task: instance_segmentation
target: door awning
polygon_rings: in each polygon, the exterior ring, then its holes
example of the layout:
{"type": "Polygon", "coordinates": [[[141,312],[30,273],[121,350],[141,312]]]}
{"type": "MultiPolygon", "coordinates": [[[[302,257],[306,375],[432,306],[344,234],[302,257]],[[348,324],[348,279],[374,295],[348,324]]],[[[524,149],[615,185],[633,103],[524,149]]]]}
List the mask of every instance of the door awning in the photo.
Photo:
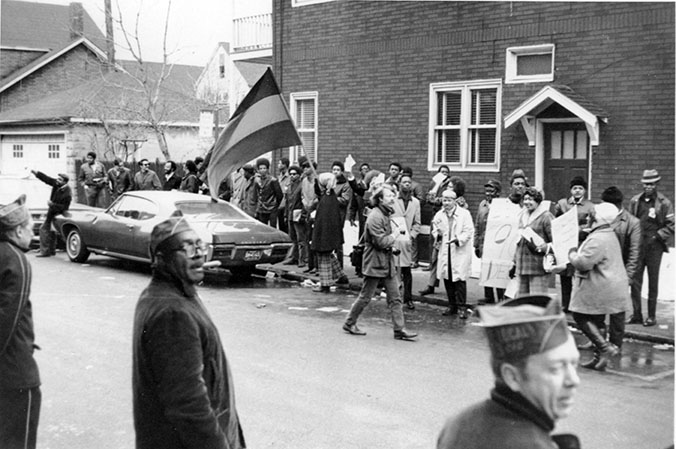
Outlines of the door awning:
{"type": "Polygon", "coordinates": [[[570,87],[563,85],[547,85],[520,105],[504,118],[504,127],[507,128],[520,121],[523,127],[531,146],[535,146],[535,121],[538,115],[555,103],[566,109],[585,123],[590,139],[590,144],[596,147],[599,143],[599,120],[608,123],[608,114],[601,108],[575,92],[570,87]]]}

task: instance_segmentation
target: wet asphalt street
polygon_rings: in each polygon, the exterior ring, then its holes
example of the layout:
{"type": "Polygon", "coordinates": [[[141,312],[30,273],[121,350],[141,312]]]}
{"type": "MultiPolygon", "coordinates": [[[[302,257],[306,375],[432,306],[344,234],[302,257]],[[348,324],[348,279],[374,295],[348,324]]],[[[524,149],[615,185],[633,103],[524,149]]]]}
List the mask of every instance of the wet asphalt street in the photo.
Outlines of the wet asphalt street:
{"type": "MultiPolygon", "coordinates": [[[[234,374],[238,408],[249,448],[433,448],[444,419],[471,404],[486,398],[492,383],[485,340],[474,318],[467,321],[439,316],[440,307],[424,304],[406,313],[408,327],[421,334],[417,342],[394,341],[384,299],[371,302],[359,324],[369,334],[363,338],[347,335],[340,328],[355,294],[342,291],[329,294],[314,293],[296,283],[259,277],[245,282],[223,277],[209,277],[199,291],[220,331],[234,374]]],[[[135,302],[151,276],[148,267],[95,256],[85,265],[72,264],[61,251],[55,258],[39,259],[29,255],[34,271],[32,294],[37,342],[43,349],[37,355],[43,382],[43,402],[37,446],[44,449],[133,448],[134,440],[131,400],[131,330],[135,302]]],[[[674,443],[674,349],[641,342],[626,342],[623,355],[606,374],[581,370],[581,383],[573,415],[558,424],[556,432],[575,432],[587,448],[665,448],[674,443]]]]}

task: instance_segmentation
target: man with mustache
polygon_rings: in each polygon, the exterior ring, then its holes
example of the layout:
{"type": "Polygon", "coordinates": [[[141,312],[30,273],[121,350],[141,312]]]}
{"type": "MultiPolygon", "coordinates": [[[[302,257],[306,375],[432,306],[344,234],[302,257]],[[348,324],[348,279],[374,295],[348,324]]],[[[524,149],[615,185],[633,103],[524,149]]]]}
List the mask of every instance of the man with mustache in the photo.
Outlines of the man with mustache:
{"type": "Polygon", "coordinates": [[[207,448],[230,449],[246,448],[235,405],[234,386],[229,366],[217,330],[197,292],[196,286],[204,277],[203,270],[205,247],[199,236],[186,222],[183,217],[173,217],[155,226],[151,234],[150,251],[153,262],[153,275],[150,283],[140,296],[135,312],[133,346],[133,399],[137,449],[207,448]]]}

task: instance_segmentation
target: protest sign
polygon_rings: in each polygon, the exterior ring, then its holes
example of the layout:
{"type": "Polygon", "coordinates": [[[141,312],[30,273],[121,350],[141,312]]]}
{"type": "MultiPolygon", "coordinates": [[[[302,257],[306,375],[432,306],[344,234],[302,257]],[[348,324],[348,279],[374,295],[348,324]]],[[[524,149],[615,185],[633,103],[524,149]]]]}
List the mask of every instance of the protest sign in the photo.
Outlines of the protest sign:
{"type": "Polygon", "coordinates": [[[556,261],[556,265],[564,265],[568,263],[568,253],[571,248],[577,248],[578,244],[578,232],[579,234],[577,207],[576,205],[564,214],[554,219],[551,224],[552,236],[552,245],[556,261]]]}
{"type": "Polygon", "coordinates": [[[521,207],[504,198],[497,198],[492,200],[487,221],[481,265],[480,285],[489,287],[506,288],[510,281],[509,272],[512,266],[517,243],[520,237],[518,225],[521,207]]]}

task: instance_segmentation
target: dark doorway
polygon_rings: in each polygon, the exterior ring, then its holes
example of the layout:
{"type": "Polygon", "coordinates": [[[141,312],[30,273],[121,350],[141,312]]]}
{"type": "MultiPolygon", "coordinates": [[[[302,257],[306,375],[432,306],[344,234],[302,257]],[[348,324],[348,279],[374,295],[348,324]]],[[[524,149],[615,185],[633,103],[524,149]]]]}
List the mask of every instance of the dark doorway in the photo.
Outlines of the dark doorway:
{"type": "Polygon", "coordinates": [[[567,198],[570,194],[569,183],[573,177],[580,176],[588,182],[589,152],[589,137],[583,122],[573,122],[571,123],[544,123],[544,189],[546,199],[555,202],[562,198],[567,198]]]}

